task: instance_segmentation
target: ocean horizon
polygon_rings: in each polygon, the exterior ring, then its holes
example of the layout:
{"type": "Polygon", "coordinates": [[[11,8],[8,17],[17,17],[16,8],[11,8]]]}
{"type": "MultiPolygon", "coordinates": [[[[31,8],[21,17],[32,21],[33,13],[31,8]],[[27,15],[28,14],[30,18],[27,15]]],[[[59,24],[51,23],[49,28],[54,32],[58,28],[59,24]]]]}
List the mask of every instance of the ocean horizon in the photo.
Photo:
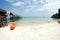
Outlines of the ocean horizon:
{"type": "Polygon", "coordinates": [[[23,18],[16,21],[14,22],[17,24],[23,24],[34,23],[46,23],[56,21],[49,17],[21,17],[23,18]]]}

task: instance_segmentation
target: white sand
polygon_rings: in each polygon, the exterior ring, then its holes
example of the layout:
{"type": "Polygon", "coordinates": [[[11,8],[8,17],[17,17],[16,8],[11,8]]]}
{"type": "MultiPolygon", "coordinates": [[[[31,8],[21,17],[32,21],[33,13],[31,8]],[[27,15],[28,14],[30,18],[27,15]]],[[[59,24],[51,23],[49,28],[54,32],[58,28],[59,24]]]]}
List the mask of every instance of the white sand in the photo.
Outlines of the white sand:
{"type": "Polygon", "coordinates": [[[4,28],[0,28],[0,40],[60,40],[60,24],[56,23],[58,22],[54,22],[52,23],[41,24],[29,25],[24,25],[16,26],[16,27],[13,31],[12,29],[11,31],[9,26],[4,28]]]}

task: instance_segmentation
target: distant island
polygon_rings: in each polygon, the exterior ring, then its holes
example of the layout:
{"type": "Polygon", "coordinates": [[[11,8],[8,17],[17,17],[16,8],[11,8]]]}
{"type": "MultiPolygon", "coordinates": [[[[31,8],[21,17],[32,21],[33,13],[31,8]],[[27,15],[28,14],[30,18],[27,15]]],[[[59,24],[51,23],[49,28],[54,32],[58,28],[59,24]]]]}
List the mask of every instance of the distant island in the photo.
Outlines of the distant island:
{"type": "Polygon", "coordinates": [[[60,9],[58,9],[58,13],[52,15],[51,18],[58,19],[60,19],[60,9]]]}

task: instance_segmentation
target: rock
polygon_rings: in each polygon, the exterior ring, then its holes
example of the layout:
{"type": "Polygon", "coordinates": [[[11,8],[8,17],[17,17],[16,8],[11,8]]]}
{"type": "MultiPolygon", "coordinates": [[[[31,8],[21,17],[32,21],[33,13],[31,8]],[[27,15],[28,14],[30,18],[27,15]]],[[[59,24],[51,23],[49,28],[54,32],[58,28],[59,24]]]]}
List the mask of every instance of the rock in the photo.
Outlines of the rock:
{"type": "Polygon", "coordinates": [[[59,23],[60,23],[60,21],[56,21],[59,23]]]}
{"type": "Polygon", "coordinates": [[[0,27],[3,26],[7,25],[7,11],[3,9],[0,9],[0,27]]]}
{"type": "Polygon", "coordinates": [[[22,18],[18,15],[11,12],[10,13],[10,21],[13,22],[20,19],[22,18]]]}

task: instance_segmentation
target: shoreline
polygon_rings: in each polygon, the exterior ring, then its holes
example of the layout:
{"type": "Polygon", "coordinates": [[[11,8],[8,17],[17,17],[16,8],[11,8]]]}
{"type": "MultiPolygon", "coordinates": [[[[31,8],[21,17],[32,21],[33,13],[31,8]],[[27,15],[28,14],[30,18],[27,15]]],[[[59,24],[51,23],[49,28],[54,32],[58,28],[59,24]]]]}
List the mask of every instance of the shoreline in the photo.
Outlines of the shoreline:
{"type": "Polygon", "coordinates": [[[15,21],[17,22],[12,22],[8,23],[8,25],[12,24],[16,24],[17,26],[24,25],[29,25],[27,26],[32,25],[38,25],[47,24],[59,21],[57,20],[53,21],[49,21],[41,22],[31,22],[21,23],[18,21],[19,22],[15,21]]]}
{"type": "Polygon", "coordinates": [[[60,24],[58,23],[57,22],[57,21],[54,22],[42,24],[40,24],[32,25],[34,24],[28,25],[29,24],[25,25],[19,25],[21,26],[17,25],[16,26],[14,30],[10,30],[10,24],[4,28],[0,28],[0,40],[60,40],[59,36],[60,38],[60,30],[59,32],[60,28],[60,24]]]}

